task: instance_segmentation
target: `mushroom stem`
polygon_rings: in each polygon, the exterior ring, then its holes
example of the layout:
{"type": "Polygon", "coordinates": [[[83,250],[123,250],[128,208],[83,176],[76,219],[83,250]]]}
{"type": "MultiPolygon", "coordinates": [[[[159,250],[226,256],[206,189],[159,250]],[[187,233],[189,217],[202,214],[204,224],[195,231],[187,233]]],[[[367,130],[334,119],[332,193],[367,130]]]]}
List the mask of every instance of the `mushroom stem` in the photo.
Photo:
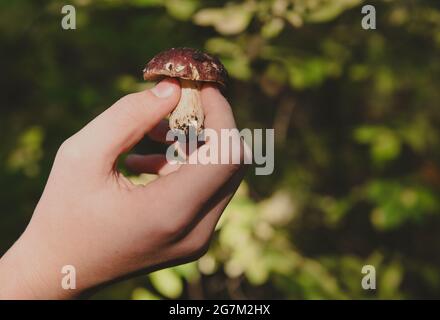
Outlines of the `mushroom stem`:
{"type": "Polygon", "coordinates": [[[190,127],[194,127],[198,135],[203,128],[204,115],[201,103],[201,94],[200,96],[201,82],[183,79],[179,79],[181,87],[181,95],[180,100],[177,106],[171,114],[169,120],[169,125],[171,129],[183,130],[187,134],[190,127]]]}

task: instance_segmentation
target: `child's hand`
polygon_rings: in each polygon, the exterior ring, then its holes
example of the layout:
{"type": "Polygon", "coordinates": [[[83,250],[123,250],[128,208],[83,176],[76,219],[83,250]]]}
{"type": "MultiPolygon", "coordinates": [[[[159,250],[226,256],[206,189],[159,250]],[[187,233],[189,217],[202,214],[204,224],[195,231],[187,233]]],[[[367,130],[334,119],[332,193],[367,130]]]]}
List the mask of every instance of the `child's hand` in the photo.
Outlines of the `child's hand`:
{"type": "MultiPolygon", "coordinates": [[[[160,177],[146,186],[135,186],[115,169],[118,156],[132,147],[148,133],[156,140],[165,140],[162,119],[176,106],[180,95],[179,85],[173,80],[164,80],[153,89],[125,96],[61,145],[57,155],[45,189],[26,231],[0,261],[0,298],[72,298],[112,281],[141,272],[147,272],[162,267],[195,259],[204,253],[219,217],[241,181],[243,173],[241,165],[172,165],[167,163],[164,155],[128,156],[126,165],[135,172],[158,173],[160,177]],[[61,270],[66,264],[76,267],[76,290],[64,290],[61,285],[62,275],[61,270]]],[[[217,130],[236,127],[229,104],[216,88],[206,84],[202,91],[202,100],[206,117],[205,127],[217,130]]]]}

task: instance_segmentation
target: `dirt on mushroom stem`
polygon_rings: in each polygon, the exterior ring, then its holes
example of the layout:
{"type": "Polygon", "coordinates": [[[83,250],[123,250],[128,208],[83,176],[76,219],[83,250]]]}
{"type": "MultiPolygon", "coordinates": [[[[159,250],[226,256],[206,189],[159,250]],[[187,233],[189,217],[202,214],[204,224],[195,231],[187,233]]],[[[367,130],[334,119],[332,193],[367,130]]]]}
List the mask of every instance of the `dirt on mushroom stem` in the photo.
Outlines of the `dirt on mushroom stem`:
{"type": "Polygon", "coordinates": [[[201,102],[201,97],[200,92],[202,84],[201,82],[197,81],[183,79],[179,79],[181,87],[181,95],[179,103],[169,117],[169,125],[172,130],[181,130],[187,135],[190,127],[194,127],[198,135],[203,130],[204,115],[201,102]]]}

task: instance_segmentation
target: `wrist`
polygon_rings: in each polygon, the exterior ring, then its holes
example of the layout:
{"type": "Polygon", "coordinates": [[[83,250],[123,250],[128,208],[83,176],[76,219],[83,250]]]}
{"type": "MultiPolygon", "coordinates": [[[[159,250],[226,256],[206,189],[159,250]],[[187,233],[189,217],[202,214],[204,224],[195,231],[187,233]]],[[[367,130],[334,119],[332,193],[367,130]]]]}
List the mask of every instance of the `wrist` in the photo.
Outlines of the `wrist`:
{"type": "Polygon", "coordinates": [[[0,299],[14,300],[51,299],[73,299],[81,294],[81,290],[67,290],[62,287],[62,278],[61,267],[58,271],[53,262],[53,257],[46,255],[38,250],[38,244],[35,243],[31,246],[27,245],[28,241],[22,236],[6,253],[0,260],[0,299]]]}
{"type": "Polygon", "coordinates": [[[31,267],[25,268],[26,264],[25,259],[19,249],[20,245],[18,240],[0,259],[0,299],[38,299],[38,287],[41,287],[42,283],[38,283],[38,276],[34,275],[31,267]]]}

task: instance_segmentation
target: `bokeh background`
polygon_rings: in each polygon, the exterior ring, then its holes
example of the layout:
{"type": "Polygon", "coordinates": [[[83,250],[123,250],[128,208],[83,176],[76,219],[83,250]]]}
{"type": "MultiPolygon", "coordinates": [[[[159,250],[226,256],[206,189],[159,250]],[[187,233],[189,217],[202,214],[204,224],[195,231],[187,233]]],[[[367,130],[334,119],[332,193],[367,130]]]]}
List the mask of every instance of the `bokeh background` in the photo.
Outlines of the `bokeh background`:
{"type": "MultiPolygon", "coordinates": [[[[202,49],[220,57],[231,75],[227,93],[240,128],[275,128],[275,172],[269,176],[255,176],[252,169],[222,218],[209,252],[198,261],[129,280],[104,289],[94,297],[103,299],[230,298],[337,299],[356,298],[363,299],[440,298],[440,140],[440,5],[439,1],[280,0],[203,1],[199,0],[74,0],[68,1],[16,0],[0,2],[0,89],[1,95],[0,134],[0,254],[4,253],[24,229],[43,190],[56,150],[62,142],[124,94],[145,88],[141,71],[145,63],[158,52],[171,47],[186,46],[202,49]],[[377,290],[367,292],[361,288],[361,267],[368,264],[375,265],[377,273],[377,290]],[[77,29],[66,31],[61,28],[61,6],[73,3],[77,12],[77,29]],[[375,5],[377,13],[377,30],[363,30],[361,9],[364,4],[375,5]]],[[[160,146],[146,140],[136,147],[137,151],[146,153],[159,150],[160,146]]],[[[131,177],[136,182],[148,182],[149,176],[131,177]]]]}

